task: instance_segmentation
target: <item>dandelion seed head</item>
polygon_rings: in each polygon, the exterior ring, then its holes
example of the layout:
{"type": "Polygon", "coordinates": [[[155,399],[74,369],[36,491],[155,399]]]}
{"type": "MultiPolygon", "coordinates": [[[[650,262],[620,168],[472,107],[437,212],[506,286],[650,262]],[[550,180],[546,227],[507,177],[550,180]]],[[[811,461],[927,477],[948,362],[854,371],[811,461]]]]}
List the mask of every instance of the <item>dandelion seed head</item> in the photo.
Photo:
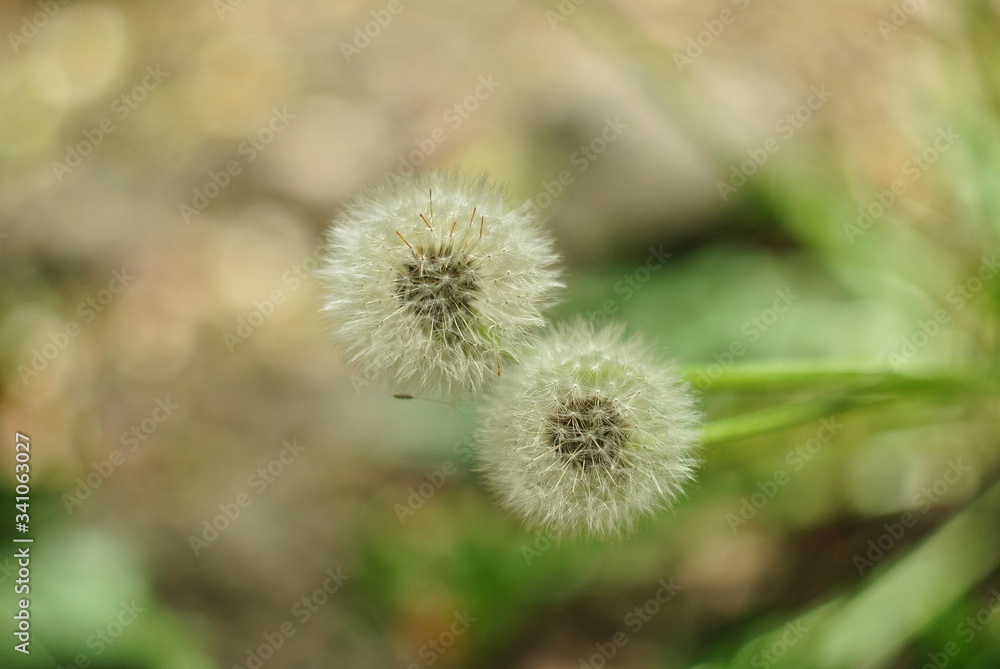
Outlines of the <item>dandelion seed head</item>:
{"type": "Polygon", "coordinates": [[[349,362],[358,366],[367,380],[385,379],[394,393],[451,399],[480,390],[527,347],[545,322],[542,312],[553,303],[560,284],[552,241],[526,204],[515,204],[504,189],[483,176],[471,179],[455,171],[438,171],[411,178],[396,177],[366,191],[351,201],[333,223],[327,237],[326,254],[318,273],[325,287],[323,310],[330,323],[333,339],[344,346],[349,362]]]}
{"type": "Polygon", "coordinates": [[[581,535],[606,537],[629,533],[639,520],[673,504],[695,472],[700,418],[689,388],[671,365],[661,361],[636,338],[625,338],[623,327],[611,326],[599,329],[582,322],[555,330],[491,393],[478,436],[481,470],[503,506],[522,518],[530,528],[559,537],[581,535]]]}

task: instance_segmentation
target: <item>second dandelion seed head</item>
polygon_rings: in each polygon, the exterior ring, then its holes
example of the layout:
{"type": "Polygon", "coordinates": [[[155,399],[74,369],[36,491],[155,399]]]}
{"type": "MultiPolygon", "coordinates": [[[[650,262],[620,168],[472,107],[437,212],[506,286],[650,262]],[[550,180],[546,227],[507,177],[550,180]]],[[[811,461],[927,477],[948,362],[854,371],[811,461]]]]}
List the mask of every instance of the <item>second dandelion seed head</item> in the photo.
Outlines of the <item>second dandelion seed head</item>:
{"type": "Polygon", "coordinates": [[[683,487],[693,476],[700,418],[688,387],[671,365],[663,362],[636,338],[626,338],[621,327],[597,329],[583,322],[554,330],[492,394],[479,433],[480,467],[502,504],[536,530],[558,536],[590,535],[602,537],[627,533],[642,518],[670,505],[683,491],[683,487]]]}

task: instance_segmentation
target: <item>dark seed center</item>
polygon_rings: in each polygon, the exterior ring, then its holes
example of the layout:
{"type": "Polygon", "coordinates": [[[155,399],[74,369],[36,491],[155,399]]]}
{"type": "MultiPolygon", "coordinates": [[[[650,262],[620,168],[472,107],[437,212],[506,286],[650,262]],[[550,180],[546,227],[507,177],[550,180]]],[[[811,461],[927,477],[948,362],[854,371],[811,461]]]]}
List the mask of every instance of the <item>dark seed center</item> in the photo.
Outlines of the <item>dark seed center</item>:
{"type": "Polygon", "coordinates": [[[584,468],[599,464],[604,465],[611,464],[619,458],[628,438],[626,424],[614,402],[600,395],[594,395],[583,398],[566,401],[549,420],[548,431],[549,438],[557,453],[577,466],[584,468]]]}
{"type": "Polygon", "coordinates": [[[452,329],[472,312],[472,303],[481,290],[478,275],[472,259],[462,253],[457,253],[449,246],[428,250],[404,263],[403,270],[396,278],[396,292],[402,304],[412,312],[448,329],[452,329]]]}

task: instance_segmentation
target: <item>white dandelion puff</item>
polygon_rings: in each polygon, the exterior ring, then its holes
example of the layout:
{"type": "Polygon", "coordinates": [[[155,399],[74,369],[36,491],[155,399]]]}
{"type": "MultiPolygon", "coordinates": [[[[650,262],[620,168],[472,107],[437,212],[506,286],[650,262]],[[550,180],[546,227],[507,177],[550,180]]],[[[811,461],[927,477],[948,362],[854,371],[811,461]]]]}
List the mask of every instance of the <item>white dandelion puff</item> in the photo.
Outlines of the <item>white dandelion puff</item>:
{"type": "Polygon", "coordinates": [[[689,388],[671,364],[663,363],[636,338],[625,338],[622,326],[611,326],[599,329],[582,322],[553,331],[490,395],[479,434],[479,468],[505,508],[520,516],[530,528],[559,537],[581,535],[605,537],[628,533],[640,519],[672,504],[692,477],[698,461],[694,455],[700,436],[700,416],[689,388]]]}
{"type": "Polygon", "coordinates": [[[505,363],[519,356],[545,321],[541,312],[552,303],[560,285],[553,243],[527,205],[515,204],[503,188],[496,186],[485,176],[470,180],[457,172],[433,172],[414,178],[393,178],[363,193],[349,203],[328,232],[325,258],[318,273],[326,288],[323,310],[331,322],[333,338],[345,347],[348,360],[358,366],[366,380],[386,379],[396,395],[453,398],[480,390],[490,380],[502,374],[505,363]]]}

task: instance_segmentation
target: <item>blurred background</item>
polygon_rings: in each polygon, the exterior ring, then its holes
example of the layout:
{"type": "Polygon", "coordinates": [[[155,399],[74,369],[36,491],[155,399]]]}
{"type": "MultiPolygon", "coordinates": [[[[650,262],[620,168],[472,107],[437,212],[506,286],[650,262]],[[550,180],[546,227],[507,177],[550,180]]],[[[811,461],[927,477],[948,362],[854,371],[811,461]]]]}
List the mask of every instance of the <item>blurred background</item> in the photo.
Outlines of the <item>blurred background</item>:
{"type": "Polygon", "coordinates": [[[1000,1],[728,0],[718,2],[557,0],[189,1],[38,0],[0,5],[0,424],[3,433],[0,575],[4,667],[171,669],[287,667],[465,667],[537,669],[620,667],[995,667],[1000,665],[1000,410],[997,388],[1000,198],[1000,1]],[[360,187],[395,173],[456,165],[489,172],[548,217],[565,260],[566,300],[550,316],[621,320],[688,368],[711,424],[807,403],[806,417],[749,438],[710,439],[697,483],[682,502],[621,542],[555,542],[529,534],[496,508],[476,476],[470,441],[475,408],[391,398],[386,389],[351,374],[323,329],[312,271],[324,228],[360,187]],[[31,436],[31,655],[14,652],[15,434],[31,436]],[[856,381],[810,373],[831,369],[859,371],[856,381]],[[740,372],[779,364],[785,376],[740,372]],[[878,402],[844,405],[863,392],[878,402]]]}

